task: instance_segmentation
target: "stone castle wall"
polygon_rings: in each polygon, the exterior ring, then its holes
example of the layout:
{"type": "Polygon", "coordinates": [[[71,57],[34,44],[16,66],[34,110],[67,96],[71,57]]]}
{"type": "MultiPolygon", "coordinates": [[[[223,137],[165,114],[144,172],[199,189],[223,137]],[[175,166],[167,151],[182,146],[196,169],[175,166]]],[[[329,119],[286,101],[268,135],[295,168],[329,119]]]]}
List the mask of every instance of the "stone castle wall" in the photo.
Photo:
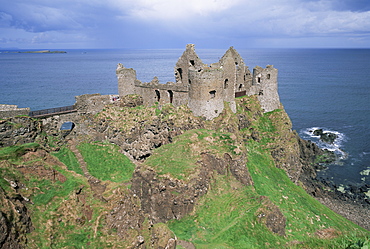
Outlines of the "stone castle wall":
{"type": "Polygon", "coordinates": [[[277,82],[278,70],[271,65],[269,65],[265,68],[255,67],[253,71],[253,81],[251,89],[253,94],[257,94],[262,108],[267,112],[273,111],[274,110],[280,108],[280,101],[278,93],[278,87],[277,82]]]}
{"type": "Polygon", "coordinates": [[[30,111],[30,108],[18,108],[18,106],[16,105],[12,105],[0,104],[0,119],[4,119],[14,117],[21,115],[28,115],[30,111]]]}
{"type": "Polygon", "coordinates": [[[212,119],[218,116],[224,110],[224,102],[229,103],[231,110],[236,111],[235,97],[246,95],[257,95],[263,109],[267,112],[280,108],[280,102],[277,90],[277,70],[270,65],[265,68],[255,67],[252,74],[237,51],[233,47],[229,48],[219,62],[210,65],[204,64],[195,52],[193,44],[188,44],[184,52],[177,62],[174,69],[175,79],[176,82],[169,82],[161,85],[156,77],[150,83],[143,83],[136,78],[136,71],[131,68],[125,68],[122,64],[118,64],[116,72],[118,80],[119,95],[124,96],[130,94],[140,94],[143,98],[144,104],[150,106],[156,103],[163,104],[170,103],[176,106],[183,105],[188,105],[196,116],[203,116],[208,119],[212,119]]]}
{"type": "Polygon", "coordinates": [[[224,107],[224,99],[226,98],[226,94],[223,88],[222,79],[222,71],[204,70],[200,73],[192,69],[189,73],[189,77],[198,84],[190,84],[189,89],[189,97],[188,104],[189,108],[193,111],[194,115],[199,116],[204,116],[208,119],[212,119],[216,117],[223,111],[224,107]]]}

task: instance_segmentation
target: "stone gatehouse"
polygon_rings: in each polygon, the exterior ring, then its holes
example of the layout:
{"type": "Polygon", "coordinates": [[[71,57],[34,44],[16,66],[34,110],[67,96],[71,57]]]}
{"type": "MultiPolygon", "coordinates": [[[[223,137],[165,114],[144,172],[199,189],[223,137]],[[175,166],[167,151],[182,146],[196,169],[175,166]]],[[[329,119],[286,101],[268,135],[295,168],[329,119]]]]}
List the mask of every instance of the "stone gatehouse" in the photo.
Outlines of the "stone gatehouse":
{"type": "Polygon", "coordinates": [[[118,82],[118,91],[120,96],[124,96],[130,94],[137,94],[142,96],[144,100],[144,104],[149,106],[153,105],[157,102],[160,104],[171,103],[175,106],[184,105],[188,105],[189,107],[196,116],[203,116],[208,119],[212,119],[216,117],[223,111],[225,103],[229,104],[231,110],[236,111],[235,97],[250,95],[257,95],[261,105],[265,112],[271,111],[280,107],[277,80],[278,70],[269,64],[266,68],[255,67],[252,74],[237,51],[231,46],[218,62],[208,65],[203,63],[196,53],[193,44],[188,44],[184,52],[177,62],[175,68],[175,82],[168,82],[165,84],[161,84],[156,76],[151,82],[144,83],[137,79],[135,70],[131,68],[125,68],[122,64],[118,64],[116,71],[118,82]]]}

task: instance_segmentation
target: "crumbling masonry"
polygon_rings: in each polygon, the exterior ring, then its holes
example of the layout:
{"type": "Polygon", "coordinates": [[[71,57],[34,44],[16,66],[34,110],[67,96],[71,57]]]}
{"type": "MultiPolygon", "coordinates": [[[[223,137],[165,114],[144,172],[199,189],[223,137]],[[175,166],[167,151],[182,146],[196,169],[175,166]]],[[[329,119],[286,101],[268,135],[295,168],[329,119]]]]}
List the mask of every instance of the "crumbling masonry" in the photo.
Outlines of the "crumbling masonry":
{"type": "Polygon", "coordinates": [[[210,65],[204,64],[195,52],[194,44],[188,44],[185,51],[179,59],[175,67],[175,76],[176,82],[168,82],[165,84],[160,84],[156,76],[150,83],[143,83],[136,78],[136,71],[131,68],[125,68],[122,64],[118,64],[116,71],[118,82],[119,95],[124,96],[130,94],[137,94],[143,97],[145,105],[149,106],[153,105],[157,102],[160,104],[171,103],[175,106],[184,105],[188,105],[189,107],[196,116],[203,116],[208,119],[212,119],[216,117],[223,111],[225,103],[228,103],[232,111],[236,111],[235,97],[250,95],[257,95],[261,105],[265,112],[272,111],[280,107],[280,103],[277,85],[277,69],[270,65],[265,68],[255,67],[252,74],[237,51],[232,47],[229,48],[219,62],[210,65]]]}

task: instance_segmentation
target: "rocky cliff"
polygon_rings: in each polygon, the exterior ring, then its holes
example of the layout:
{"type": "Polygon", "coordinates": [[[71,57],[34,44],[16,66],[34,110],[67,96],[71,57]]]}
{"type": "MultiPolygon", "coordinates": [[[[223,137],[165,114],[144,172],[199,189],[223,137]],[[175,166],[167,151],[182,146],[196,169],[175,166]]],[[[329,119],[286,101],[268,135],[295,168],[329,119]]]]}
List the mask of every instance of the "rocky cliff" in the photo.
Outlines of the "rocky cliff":
{"type": "MultiPolygon", "coordinates": [[[[318,160],[328,154],[310,142],[302,140],[292,129],[291,121],[283,108],[267,113],[263,112],[256,96],[237,98],[236,113],[226,108],[217,118],[211,121],[194,115],[186,106],[175,107],[170,104],[144,107],[139,96],[131,95],[93,112],[81,112],[66,116],[55,116],[41,121],[24,117],[1,121],[0,138],[4,148],[0,149],[1,191],[0,230],[4,232],[0,239],[0,244],[4,249],[8,246],[33,248],[52,247],[129,248],[224,247],[239,248],[248,247],[287,248],[350,244],[349,236],[355,240],[360,240],[369,235],[366,231],[330,211],[306,194],[301,187],[311,194],[324,199],[328,197],[325,186],[315,181],[315,166],[318,160]],[[70,133],[66,134],[59,130],[60,121],[73,120],[75,127],[70,133]],[[11,182],[16,183],[17,187],[12,187],[11,182]]],[[[366,215],[366,208],[360,210],[366,215]]]]}

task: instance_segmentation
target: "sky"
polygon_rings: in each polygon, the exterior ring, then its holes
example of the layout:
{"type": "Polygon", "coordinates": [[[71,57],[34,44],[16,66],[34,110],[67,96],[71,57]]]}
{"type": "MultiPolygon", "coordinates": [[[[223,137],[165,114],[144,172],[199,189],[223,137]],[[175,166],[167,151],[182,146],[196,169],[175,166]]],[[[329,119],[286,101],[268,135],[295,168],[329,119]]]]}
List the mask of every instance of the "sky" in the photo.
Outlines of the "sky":
{"type": "Polygon", "coordinates": [[[122,48],[133,49],[182,48],[188,43],[196,44],[197,48],[224,48],[230,46],[241,48],[370,48],[370,0],[0,0],[0,49],[14,48],[25,49],[67,49],[122,48]]]}

